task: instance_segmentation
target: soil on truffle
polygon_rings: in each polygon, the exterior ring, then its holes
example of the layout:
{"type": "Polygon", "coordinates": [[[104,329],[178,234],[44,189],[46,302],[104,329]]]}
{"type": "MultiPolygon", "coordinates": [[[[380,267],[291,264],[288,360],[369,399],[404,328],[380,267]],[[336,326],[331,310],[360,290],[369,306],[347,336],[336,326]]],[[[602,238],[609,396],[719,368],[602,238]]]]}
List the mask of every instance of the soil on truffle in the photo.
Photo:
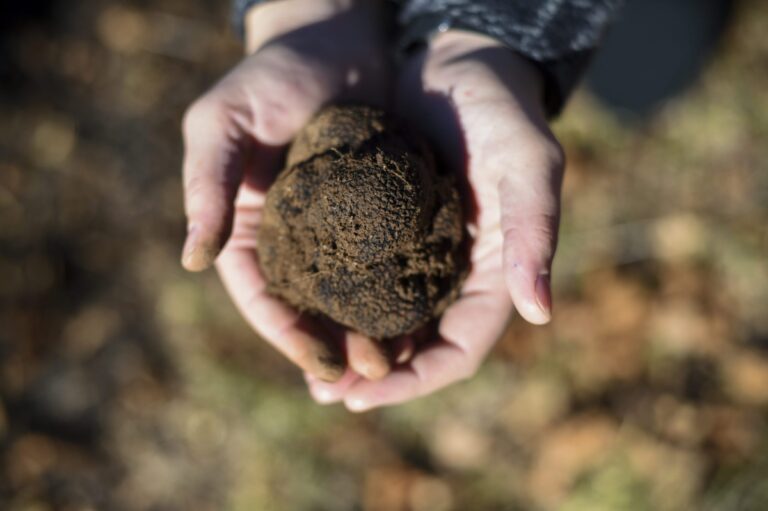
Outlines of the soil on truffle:
{"type": "Polygon", "coordinates": [[[460,198],[452,178],[436,172],[434,160],[425,145],[381,111],[362,106],[333,106],[325,109],[310,122],[297,137],[288,152],[286,166],[268,192],[258,239],[259,260],[270,292],[301,310],[325,314],[337,322],[376,339],[385,339],[411,332],[438,316],[457,296],[467,268],[462,242],[464,231],[460,198]]]}

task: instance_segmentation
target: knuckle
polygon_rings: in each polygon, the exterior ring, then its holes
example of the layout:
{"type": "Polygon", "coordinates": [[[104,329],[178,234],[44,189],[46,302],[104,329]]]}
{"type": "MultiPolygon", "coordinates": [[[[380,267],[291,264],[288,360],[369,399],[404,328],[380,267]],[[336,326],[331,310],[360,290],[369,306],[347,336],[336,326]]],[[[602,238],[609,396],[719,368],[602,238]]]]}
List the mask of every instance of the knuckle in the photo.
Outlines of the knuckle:
{"type": "Polygon", "coordinates": [[[272,57],[263,63],[262,72],[257,75],[253,87],[261,92],[256,95],[271,99],[268,103],[279,103],[285,105],[290,105],[303,102],[321,95],[323,90],[327,87],[326,81],[318,71],[305,63],[299,63],[295,62],[296,57],[291,54],[279,54],[272,57]]]}
{"type": "Polygon", "coordinates": [[[536,236],[542,239],[551,239],[553,235],[557,232],[559,219],[557,214],[549,213],[540,213],[532,218],[531,232],[536,236]]]}
{"type": "Polygon", "coordinates": [[[312,81],[311,77],[301,76],[299,73],[295,74],[280,73],[273,76],[273,83],[271,84],[275,89],[280,91],[279,97],[286,103],[297,101],[301,101],[305,98],[311,95],[312,89],[311,85],[312,81]]]}
{"type": "Polygon", "coordinates": [[[198,127],[203,126],[216,121],[221,118],[224,107],[221,101],[217,99],[210,94],[206,94],[193,102],[187,109],[182,120],[182,130],[187,135],[198,127]]]}
{"type": "Polygon", "coordinates": [[[561,169],[565,167],[566,161],[566,154],[561,144],[552,136],[544,142],[542,149],[542,156],[547,164],[550,168],[561,169]]]}
{"type": "Polygon", "coordinates": [[[183,190],[187,214],[197,217],[204,216],[210,224],[223,227],[231,224],[231,220],[227,220],[232,213],[234,208],[233,197],[236,192],[236,188],[223,183],[218,177],[199,173],[194,173],[185,179],[183,190]]]}
{"type": "Polygon", "coordinates": [[[563,168],[565,159],[565,153],[560,144],[553,137],[547,136],[540,136],[539,140],[535,143],[529,144],[530,150],[527,155],[526,162],[526,166],[530,169],[535,169],[539,172],[544,172],[541,176],[551,176],[558,173],[563,168]]]}
{"type": "Polygon", "coordinates": [[[260,95],[254,106],[257,111],[256,120],[257,131],[260,138],[267,142],[281,144],[287,142],[300,128],[322,102],[319,94],[309,80],[305,80],[298,76],[287,76],[280,73],[273,76],[263,78],[262,89],[264,93],[260,95]]]}
{"type": "Polygon", "coordinates": [[[558,231],[559,217],[557,213],[537,213],[535,214],[528,214],[517,217],[510,218],[506,223],[502,230],[505,238],[510,238],[519,237],[521,234],[530,233],[539,238],[549,238],[558,231]]]}
{"type": "Polygon", "coordinates": [[[188,198],[198,197],[206,194],[208,188],[208,184],[207,179],[203,176],[199,174],[195,174],[188,178],[185,183],[185,193],[188,198]]]}
{"type": "Polygon", "coordinates": [[[557,241],[558,221],[556,215],[542,214],[522,219],[522,224],[514,223],[503,228],[503,238],[505,246],[510,247],[514,247],[520,244],[539,253],[547,253],[554,252],[554,247],[557,241]]]}

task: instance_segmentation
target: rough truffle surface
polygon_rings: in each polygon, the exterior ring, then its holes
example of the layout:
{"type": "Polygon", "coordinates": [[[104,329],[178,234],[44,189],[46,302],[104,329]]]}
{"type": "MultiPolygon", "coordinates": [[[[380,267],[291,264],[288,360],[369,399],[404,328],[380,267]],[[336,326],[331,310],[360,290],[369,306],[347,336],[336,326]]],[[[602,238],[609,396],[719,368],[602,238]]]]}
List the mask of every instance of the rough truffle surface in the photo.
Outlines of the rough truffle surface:
{"type": "Polygon", "coordinates": [[[258,240],[259,259],[270,292],[301,310],[324,314],[341,324],[377,339],[390,338],[413,331],[441,313],[457,296],[466,268],[462,241],[464,232],[460,200],[452,178],[438,174],[428,150],[382,112],[364,106],[333,106],[325,109],[309,123],[297,137],[288,152],[286,166],[268,192],[258,240]]]}

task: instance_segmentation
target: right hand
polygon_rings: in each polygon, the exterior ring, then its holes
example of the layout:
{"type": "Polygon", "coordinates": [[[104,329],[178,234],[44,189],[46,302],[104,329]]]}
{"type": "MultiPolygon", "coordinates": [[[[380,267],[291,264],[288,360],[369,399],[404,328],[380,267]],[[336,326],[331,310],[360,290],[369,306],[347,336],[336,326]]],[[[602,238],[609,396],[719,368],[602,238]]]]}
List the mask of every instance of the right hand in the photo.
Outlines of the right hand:
{"type": "Polygon", "coordinates": [[[256,256],[256,238],[266,191],[280,169],[284,148],[311,117],[325,104],[339,100],[385,106],[389,94],[390,72],[382,16],[378,3],[365,0],[283,0],[253,7],[246,22],[249,56],[187,110],[183,125],[185,148],[183,171],[188,233],[182,256],[182,266],[191,271],[201,271],[215,262],[223,281],[243,317],[264,338],[312,377],[327,381],[338,380],[345,372],[343,341],[350,366],[357,373],[369,378],[383,377],[389,370],[389,361],[374,342],[358,334],[323,325],[268,295],[256,256]],[[333,336],[344,336],[334,342],[333,336]]]}
{"type": "Polygon", "coordinates": [[[493,38],[459,30],[450,30],[434,37],[423,51],[412,54],[400,71],[397,94],[398,111],[410,123],[428,137],[441,155],[444,166],[454,171],[465,188],[468,207],[468,232],[471,237],[471,267],[459,298],[445,310],[435,330],[418,348],[412,358],[376,382],[349,376],[334,384],[310,381],[310,391],[325,404],[343,400],[349,409],[359,411],[409,401],[473,376],[501,335],[514,309],[532,324],[548,323],[551,313],[550,269],[556,246],[559,216],[560,190],[564,167],[562,150],[548,126],[544,110],[542,77],[534,66],[493,38]]]}

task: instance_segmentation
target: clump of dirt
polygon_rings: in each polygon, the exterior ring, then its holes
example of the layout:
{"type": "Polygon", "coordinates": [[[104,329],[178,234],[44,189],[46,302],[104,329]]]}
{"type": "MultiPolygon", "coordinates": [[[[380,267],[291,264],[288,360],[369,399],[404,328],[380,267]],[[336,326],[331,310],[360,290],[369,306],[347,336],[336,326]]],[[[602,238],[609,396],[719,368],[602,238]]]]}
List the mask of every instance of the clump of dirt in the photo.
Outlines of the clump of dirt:
{"type": "Polygon", "coordinates": [[[258,240],[259,259],[270,292],[301,310],[325,314],[337,322],[376,339],[385,339],[411,332],[440,314],[457,296],[467,268],[462,242],[464,234],[461,203],[453,178],[436,173],[434,161],[426,146],[383,112],[365,106],[333,106],[325,109],[310,122],[297,137],[288,152],[286,166],[268,192],[258,240]]]}

